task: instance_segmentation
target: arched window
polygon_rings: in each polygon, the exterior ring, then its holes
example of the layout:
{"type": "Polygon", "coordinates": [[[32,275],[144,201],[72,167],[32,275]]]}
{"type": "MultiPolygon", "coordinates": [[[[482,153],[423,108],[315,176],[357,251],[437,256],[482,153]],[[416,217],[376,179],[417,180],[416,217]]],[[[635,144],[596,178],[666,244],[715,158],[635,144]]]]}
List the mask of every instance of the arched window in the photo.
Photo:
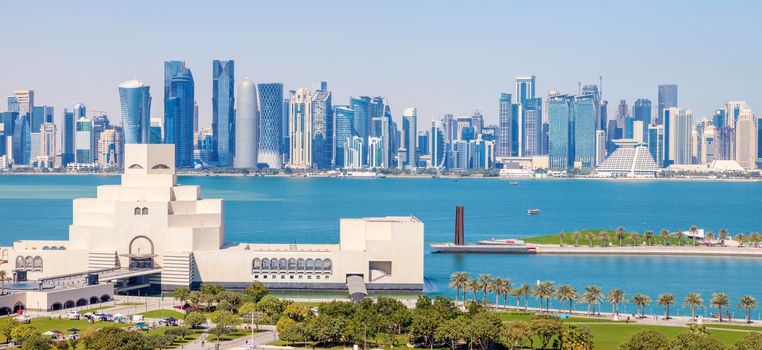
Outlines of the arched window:
{"type": "Polygon", "coordinates": [[[321,271],[323,268],[323,261],[320,259],[315,259],[315,270],[317,271],[321,271]]]}
{"type": "Polygon", "coordinates": [[[34,261],[32,257],[31,256],[27,256],[25,259],[25,268],[28,270],[33,268],[34,266],[34,261]]]}
{"type": "Polygon", "coordinates": [[[290,258],[288,262],[288,270],[290,271],[295,271],[297,266],[296,259],[292,258],[290,258]]]}
{"type": "Polygon", "coordinates": [[[147,207],[143,207],[142,210],[142,215],[148,215],[149,211],[147,207]]]}
{"type": "Polygon", "coordinates": [[[163,164],[157,164],[152,167],[152,169],[170,169],[167,165],[163,164]]]}
{"type": "Polygon", "coordinates": [[[279,261],[279,270],[285,271],[287,268],[287,260],[285,258],[281,258],[279,261]]]}
{"type": "Polygon", "coordinates": [[[330,273],[332,270],[332,261],[329,259],[325,259],[323,262],[323,271],[328,272],[330,273]]]}
{"type": "Polygon", "coordinates": [[[260,270],[262,261],[258,258],[254,258],[252,264],[252,270],[260,270]]]}
{"type": "Polygon", "coordinates": [[[263,258],[261,264],[263,270],[268,270],[271,268],[270,264],[270,260],[267,258],[263,258]]]}
{"type": "Polygon", "coordinates": [[[37,271],[42,271],[43,267],[43,261],[41,257],[39,256],[35,256],[34,259],[34,270],[37,271]]]}
{"type": "Polygon", "coordinates": [[[59,250],[59,247],[55,246],[50,247],[51,250],[59,250]]]}
{"type": "Polygon", "coordinates": [[[141,215],[141,208],[137,207],[134,210],[134,215],[141,215]]]}
{"type": "Polygon", "coordinates": [[[59,246],[58,249],[60,250],[64,250],[67,249],[63,246],[59,246]]]}
{"type": "Polygon", "coordinates": [[[305,269],[305,261],[303,258],[299,258],[297,261],[297,270],[302,271],[306,270],[305,269]]]}
{"type": "Polygon", "coordinates": [[[313,271],[314,269],[314,263],[313,259],[309,258],[306,261],[306,270],[309,271],[313,271]]]}
{"type": "Polygon", "coordinates": [[[51,248],[48,246],[43,246],[42,250],[48,250],[51,248]]]}
{"type": "Polygon", "coordinates": [[[133,164],[129,166],[128,169],[143,169],[143,167],[141,165],[137,164],[133,164]]]}
{"type": "Polygon", "coordinates": [[[21,256],[17,256],[16,261],[16,269],[24,269],[25,267],[25,261],[24,257],[21,256]]]}

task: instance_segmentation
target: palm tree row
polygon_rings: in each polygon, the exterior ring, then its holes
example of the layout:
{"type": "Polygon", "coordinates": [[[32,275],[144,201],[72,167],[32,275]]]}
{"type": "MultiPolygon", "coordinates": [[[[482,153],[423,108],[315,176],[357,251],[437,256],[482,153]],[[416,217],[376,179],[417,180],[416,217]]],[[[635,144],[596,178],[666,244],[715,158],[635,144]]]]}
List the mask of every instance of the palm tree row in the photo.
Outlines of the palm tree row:
{"type": "MultiPolygon", "coordinates": [[[[624,290],[620,289],[613,289],[604,294],[601,288],[593,285],[587,286],[581,294],[572,286],[568,284],[556,285],[551,281],[539,282],[534,288],[526,284],[521,284],[514,288],[508,278],[496,278],[484,273],[472,280],[467,272],[456,272],[451,275],[449,286],[455,290],[455,301],[468,301],[468,293],[471,292],[471,301],[479,301],[478,293],[481,293],[481,302],[486,304],[490,294],[494,294],[495,300],[494,306],[501,305],[500,300],[502,296],[502,306],[507,308],[507,300],[509,295],[515,298],[516,308],[520,308],[523,300],[523,309],[527,312],[529,296],[533,296],[539,300],[541,309],[549,313],[551,301],[555,299],[562,303],[562,308],[568,308],[568,312],[572,314],[574,302],[587,304],[587,314],[594,315],[599,304],[605,301],[611,305],[612,313],[618,317],[620,304],[629,302],[635,305],[639,316],[645,319],[645,308],[651,304],[651,299],[645,294],[637,293],[628,299],[624,290]]],[[[723,322],[723,310],[727,311],[730,306],[730,300],[725,292],[712,293],[709,306],[717,310],[719,321],[723,322]]],[[[704,301],[699,293],[689,293],[683,301],[682,306],[690,308],[691,320],[696,320],[696,311],[701,308],[706,308],[704,301]]],[[[663,308],[664,319],[671,319],[671,306],[677,303],[676,297],[670,293],[665,293],[658,295],[655,303],[663,308]]],[[[736,307],[744,310],[746,322],[751,323],[751,310],[758,306],[756,300],[753,296],[745,295],[740,298],[736,307]]]]}
{"type": "MultiPolygon", "coordinates": [[[[613,233],[613,238],[608,231],[592,232],[594,231],[586,231],[584,237],[587,241],[589,247],[593,247],[593,242],[597,240],[601,242],[603,246],[608,246],[612,240],[622,247],[628,238],[632,246],[638,245],[638,239],[647,245],[654,245],[655,232],[650,230],[644,231],[642,235],[636,232],[626,232],[623,226],[619,226],[613,233]]],[[[725,246],[725,241],[730,238],[730,232],[726,229],[721,229],[716,236],[713,232],[709,231],[704,233],[704,241],[710,241],[719,240],[720,246],[725,246]]],[[[747,236],[742,233],[736,235],[737,241],[742,242],[746,239],[756,244],[762,242],[762,233],[753,232],[747,236]]],[[[673,235],[668,229],[661,229],[658,236],[661,238],[659,243],[666,246],[669,242],[669,238],[673,235]]],[[[694,225],[688,229],[693,245],[699,245],[698,234],[699,229],[694,225]]],[[[684,245],[684,239],[685,233],[681,230],[676,230],[674,234],[678,246],[684,245]]],[[[579,241],[582,236],[582,232],[576,231],[571,233],[572,238],[575,246],[579,246],[579,241]]],[[[559,235],[560,245],[563,246],[568,233],[560,232],[559,235]]]]}

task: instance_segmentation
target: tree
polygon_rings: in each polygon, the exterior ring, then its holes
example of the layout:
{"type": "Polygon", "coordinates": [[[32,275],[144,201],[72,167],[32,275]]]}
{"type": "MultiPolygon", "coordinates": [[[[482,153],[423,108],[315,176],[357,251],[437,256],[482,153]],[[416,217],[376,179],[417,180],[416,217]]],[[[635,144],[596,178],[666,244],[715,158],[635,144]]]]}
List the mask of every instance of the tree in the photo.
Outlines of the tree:
{"type": "Polygon", "coordinates": [[[224,291],[219,293],[217,297],[219,301],[219,304],[225,303],[227,307],[220,307],[218,304],[218,308],[222,308],[232,312],[236,313],[240,307],[244,302],[244,294],[237,292],[228,291],[224,291]]]}
{"type": "Polygon", "coordinates": [[[639,293],[634,295],[631,301],[632,303],[636,305],[641,316],[641,318],[645,318],[645,308],[649,303],[650,305],[650,300],[647,295],[639,294],[639,293]]]}
{"type": "Polygon", "coordinates": [[[618,307],[620,303],[625,302],[626,300],[625,292],[621,289],[613,289],[608,292],[608,297],[607,301],[612,305],[612,310],[615,315],[619,316],[619,311],[618,307]]]}
{"type": "Polygon", "coordinates": [[[210,320],[215,324],[215,328],[218,333],[218,339],[219,335],[223,335],[228,333],[231,327],[238,326],[241,322],[241,318],[229,311],[225,310],[217,310],[210,315],[210,320]]]}
{"type": "Polygon", "coordinates": [[[573,246],[578,247],[579,245],[579,239],[581,235],[582,234],[578,231],[574,231],[572,234],[572,236],[575,242],[575,245],[573,246]]]}
{"type": "MultiPolygon", "coordinates": [[[[473,279],[469,279],[467,282],[466,286],[466,290],[470,290],[473,294],[473,296],[472,300],[476,302],[477,293],[480,288],[478,281],[473,279]]],[[[464,291],[464,302],[466,293],[464,291]]]]}
{"type": "Polygon", "coordinates": [[[685,306],[689,306],[691,310],[691,320],[696,320],[695,313],[696,308],[700,307],[704,308],[704,302],[699,293],[689,293],[684,300],[683,305],[685,306]]]}
{"type": "Polygon", "coordinates": [[[637,332],[626,342],[620,346],[619,350],[671,350],[671,345],[669,339],[662,333],[652,329],[644,329],[637,332]]]}
{"type": "Polygon", "coordinates": [[[639,235],[636,233],[632,233],[630,236],[631,242],[633,247],[636,246],[639,235]]]}
{"type": "Polygon", "coordinates": [[[594,338],[591,330],[587,327],[580,327],[573,325],[569,325],[563,328],[561,339],[561,350],[592,350],[594,345],[594,338]]]}
{"type": "Polygon", "coordinates": [[[609,238],[609,233],[605,231],[602,231],[601,230],[599,239],[602,241],[602,246],[609,246],[610,236],[609,238]]]}
{"type": "Polygon", "coordinates": [[[725,246],[725,241],[728,237],[729,235],[729,231],[726,229],[721,229],[719,232],[719,236],[717,237],[721,240],[720,241],[721,246],[725,246]]]}
{"type": "Polygon", "coordinates": [[[201,325],[205,323],[206,323],[207,320],[203,313],[199,312],[191,312],[187,314],[186,315],[184,321],[187,326],[193,329],[197,328],[201,325]]]}
{"type": "Polygon", "coordinates": [[[41,335],[39,331],[36,328],[29,324],[22,324],[15,327],[11,330],[11,337],[16,344],[23,344],[25,340],[41,335]]]}
{"type": "Polygon", "coordinates": [[[499,297],[502,296],[503,298],[503,306],[506,306],[508,293],[509,295],[511,291],[511,283],[510,279],[504,278],[494,278],[490,289],[495,293],[495,305],[499,305],[499,297]]]}
{"type": "Polygon", "coordinates": [[[737,308],[742,309],[744,309],[745,314],[747,323],[751,323],[750,316],[751,318],[751,312],[750,314],[751,309],[755,308],[757,307],[757,303],[754,297],[753,296],[745,295],[746,296],[742,296],[739,300],[739,305],[738,303],[737,308]]]}
{"type": "Polygon", "coordinates": [[[547,312],[549,312],[550,300],[554,295],[555,288],[552,281],[543,281],[535,288],[533,292],[536,297],[540,299],[541,308],[544,300],[546,302],[545,307],[547,312]]]}
{"type": "Polygon", "coordinates": [[[517,304],[518,302],[518,298],[524,297],[524,310],[527,311],[528,309],[528,297],[532,294],[532,290],[530,286],[526,284],[521,284],[518,288],[514,289],[514,294],[517,298],[517,304]]]}
{"type": "Polygon", "coordinates": [[[714,236],[713,232],[709,231],[705,233],[705,243],[712,245],[711,244],[713,243],[710,243],[714,240],[714,236]]]}
{"type": "Polygon", "coordinates": [[[736,235],[736,239],[738,240],[740,244],[743,244],[745,236],[743,233],[740,233],[736,235]]]}
{"type": "Polygon", "coordinates": [[[204,300],[204,296],[198,291],[191,291],[188,296],[189,303],[190,302],[193,306],[194,307],[198,307],[204,300]]]}
{"type": "Polygon", "coordinates": [[[121,350],[144,349],[150,349],[143,334],[136,332],[131,332],[119,327],[111,326],[106,326],[96,331],[94,337],[90,342],[89,349],[100,350],[121,350]]]}
{"type": "Polygon", "coordinates": [[[456,350],[458,346],[459,341],[464,337],[464,333],[465,323],[461,317],[457,319],[447,320],[437,327],[434,337],[437,342],[443,343],[448,345],[452,350],[456,350]]]}
{"type": "Polygon", "coordinates": [[[684,332],[678,335],[671,343],[671,349],[676,350],[724,350],[725,348],[722,342],[715,338],[708,335],[689,331],[690,332],[684,332]]]}
{"type": "Polygon", "coordinates": [[[269,294],[269,290],[267,286],[263,283],[259,281],[254,281],[245,291],[246,295],[252,298],[254,302],[258,302],[267,295],[269,294]]]}
{"type": "Polygon", "coordinates": [[[290,302],[283,300],[281,300],[271,295],[267,295],[260,300],[257,304],[257,310],[263,313],[265,317],[264,321],[270,324],[275,323],[290,302]]]}
{"type": "Polygon", "coordinates": [[[677,238],[678,246],[682,246],[682,238],[684,235],[682,231],[681,230],[677,230],[675,233],[675,234],[677,238]]]}
{"type": "MultiPolygon", "coordinates": [[[[39,336],[33,336],[24,341],[21,347],[21,350],[46,350],[51,349],[51,344],[50,339],[45,337],[39,336]]],[[[64,341],[64,345],[69,346],[64,341]]]]}
{"type": "Polygon", "coordinates": [[[533,333],[529,323],[525,321],[513,321],[504,323],[501,329],[501,342],[511,350],[526,343],[527,341],[531,342],[533,333]]]}
{"type": "Polygon", "coordinates": [[[620,227],[617,227],[615,233],[617,241],[619,246],[622,246],[622,241],[624,237],[625,231],[623,227],[622,226],[618,226],[620,227]]]}
{"type": "Polygon", "coordinates": [[[190,291],[188,288],[184,287],[179,287],[181,288],[176,288],[172,291],[172,295],[175,300],[183,304],[185,304],[188,300],[189,294],[190,296],[190,291]]]}
{"type": "Polygon", "coordinates": [[[599,304],[600,301],[604,299],[602,292],[600,287],[592,285],[586,287],[584,292],[582,298],[588,305],[588,313],[592,315],[595,314],[595,305],[599,304]]]}
{"type": "Polygon", "coordinates": [[[666,229],[661,229],[659,234],[662,239],[662,241],[661,239],[662,245],[666,245],[668,237],[669,237],[669,231],[666,229]]]}
{"type": "Polygon", "coordinates": [[[329,344],[335,344],[340,342],[347,328],[347,320],[343,317],[333,317],[325,315],[318,315],[318,316],[307,321],[306,334],[314,340],[320,343],[329,344]]]}
{"type": "Polygon", "coordinates": [[[5,282],[9,281],[8,275],[6,270],[0,270],[0,295],[4,295],[5,293],[4,286],[5,282]]]}
{"type": "Polygon", "coordinates": [[[568,302],[568,308],[570,315],[572,312],[573,302],[579,298],[578,291],[569,284],[565,284],[559,286],[556,292],[556,298],[563,302],[568,302]]]}
{"type": "Polygon", "coordinates": [[[278,332],[278,337],[282,340],[290,344],[298,342],[304,342],[306,345],[306,342],[310,337],[307,331],[307,327],[305,323],[297,323],[292,321],[288,326],[278,332]]]}
{"type": "Polygon", "coordinates": [[[0,332],[5,338],[8,342],[12,339],[11,334],[11,330],[21,324],[13,318],[9,317],[0,318],[0,332]]]}
{"type": "Polygon", "coordinates": [[[465,323],[464,334],[471,344],[477,345],[479,349],[486,350],[499,338],[502,322],[498,316],[492,312],[483,312],[475,315],[467,322],[465,323]]]}
{"type": "Polygon", "coordinates": [[[303,321],[306,318],[312,313],[310,307],[306,305],[302,304],[291,303],[284,309],[283,314],[284,317],[288,317],[297,322],[303,321]]]}
{"type": "Polygon", "coordinates": [[[594,236],[592,232],[588,232],[587,231],[586,236],[588,242],[588,246],[591,247],[593,246],[593,242],[594,236]]]}
{"type": "Polygon", "coordinates": [[[456,289],[455,300],[457,303],[460,292],[460,290],[464,290],[464,295],[463,299],[465,302],[465,289],[467,285],[469,278],[468,273],[464,272],[455,272],[450,276],[450,280],[449,284],[450,288],[456,289]]]}
{"type": "Polygon", "coordinates": [[[488,290],[490,285],[493,278],[488,274],[482,274],[478,276],[478,281],[479,289],[482,291],[483,301],[482,301],[485,305],[487,302],[488,290]]]}
{"type": "Polygon", "coordinates": [[[434,343],[434,338],[438,325],[442,323],[443,321],[439,315],[430,308],[419,310],[416,308],[413,313],[412,322],[410,328],[410,334],[413,339],[422,341],[431,348],[433,349],[434,343]]]}
{"type": "Polygon", "coordinates": [[[654,235],[654,232],[649,230],[648,230],[644,232],[644,234],[647,246],[648,245],[652,245],[652,239],[654,235]]]}
{"type": "Polygon", "coordinates": [[[697,232],[698,234],[698,228],[694,225],[693,225],[689,227],[689,231],[691,234],[691,238],[693,239],[694,245],[695,246],[697,245],[698,241],[697,232]]]}
{"type": "Polygon", "coordinates": [[[563,323],[559,319],[548,317],[536,317],[530,321],[530,327],[533,333],[537,336],[540,341],[542,349],[546,349],[548,345],[553,339],[555,337],[560,337],[563,327],[563,323]]]}
{"type": "Polygon", "coordinates": [[[710,306],[717,308],[720,322],[723,322],[722,308],[729,306],[730,301],[729,300],[726,293],[722,292],[717,293],[713,293],[712,297],[710,301],[710,306]]]}
{"type": "Polygon", "coordinates": [[[670,306],[675,303],[675,296],[669,293],[663,293],[665,294],[660,294],[657,299],[657,304],[663,306],[665,319],[670,319],[670,306]]]}
{"type": "Polygon", "coordinates": [[[743,336],[745,337],[734,344],[733,350],[755,350],[762,349],[762,333],[758,332],[750,332],[743,336]]]}

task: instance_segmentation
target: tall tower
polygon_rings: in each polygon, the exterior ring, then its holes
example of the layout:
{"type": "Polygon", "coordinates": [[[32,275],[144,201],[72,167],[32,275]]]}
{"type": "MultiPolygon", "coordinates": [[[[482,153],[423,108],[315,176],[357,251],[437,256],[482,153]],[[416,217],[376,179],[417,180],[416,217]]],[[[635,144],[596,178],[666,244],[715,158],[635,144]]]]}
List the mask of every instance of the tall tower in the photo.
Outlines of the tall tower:
{"type": "Polygon", "coordinates": [[[735,129],[735,149],[736,161],[745,169],[756,169],[757,149],[758,121],[750,109],[746,108],[739,113],[735,129]]]}
{"type": "Polygon", "coordinates": [[[165,143],[175,144],[175,159],[177,167],[191,167],[193,162],[193,124],[195,97],[195,85],[191,70],[185,67],[185,63],[181,61],[166,61],[165,66],[165,93],[164,100],[165,118],[164,122],[165,134],[165,143]]]}
{"type": "Polygon", "coordinates": [[[258,126],[258,114],[256,88],[255,84],[246,77],[238,86],[236,111],[235,140],[236,141],[234,167],[239,168],[256,168],[258,161],[258,135],[259,131],[258,126]]]}
{"type": "Polygon", "coordinates": [[[536,75],[531,75],[529,76],[517,76],[515,80],[516,90],[516,99],[517,104],[524,105],[527,99],[535,98],[535,87],[536,75]]]}
{"type": "Polygon", "coordinates": [[[678,107],[678,86],[675,84],[663,84],[658,86],[658,107],[657,124],[665,124],[663,113],[664,110],[670,108],[674,107],[678,107]]]}
{"type": "MultiPolygon", "coordinates": [[[[124,139],[125,143],[149,143],[150,137],[150,107],[151,103],[150,90],[149,86],[138,80],[132,80],[121,83],[118,88],[120,97],[122,120],[124,131],[124,139]]],[[[79,103],[75,108],[75,115],[74,117],[78,119],[76,114],[82,114],[81,117],[84,117],[84,112],[77,113],[79,103]]],[[[82,111],[85,105],[81,105],[82,111]]]]}
{"type": "Polygon", "coordinates": [[[333,159],[333,134],[334,122],[331,99],[331,92],[327,90],[327,85],[323,82],[320,89],[315,91],[312,97],[311,107],[312,115],[312,158],[314,167],[321,169],[328,169],[332,167],[333,159]]]}
{"type": "Polygon", "coordinates": [[[32,108],[34,105],[34,90],[15,90],[14,93],[16,100],[19,116],[22,116],[26,114],[31,114],[32,108]]]}
{"type": "Polygon", "coordinates": [[[234,77],[234,61],[230,60],[226,61],[214,60],[213,65],[212,130],[217,164],[221,167],[229,167],[233,165],[233,159],[235,152],[235,127],[236,123],[235,120],[234,77]]]}
{"type": "Polygon", "coordinates": [[[416,148],[417,134],[417,109],[413,107],[408,107],[403,112],[403,146],[406,150],[405,157],[406,157],[404,165],[411,168],[415,168],[417,165],[417,152],[416,148]]]}
{"type": "Polygon", "coordinates": [[[290,110],[289,115],[289,140],[290,144],[289,149],[289,166],[293,168],[307,169],[312,167],[312,130],[313,126],[312,115],[312,94],[309,89],[301,88],[291,97],[289,105],[290,110]]]}
{"type": "Polygon", "coordinates": [[[282,137],[283,99],[283,84],[279,83],[263,83],[257,85],[260,111],[258,120],[259,132],[258,161],[267,164],[269,168],[276,169],[280,169],[282,165],[281,149],[282,137]]]}
{"type": "MultiPolygon", "coordinates": [[[[508,93],[501,93],[499,103],[499,119],[497,140],[498,144],[496,152],[498,157],[506,157],[511,156],[511,145],[513,136],[512,133],[512,126],[511,124],[513,119],[512,96],[508,93]]],[[[446,128],[449,125],[445,125],[446,128]]]]}

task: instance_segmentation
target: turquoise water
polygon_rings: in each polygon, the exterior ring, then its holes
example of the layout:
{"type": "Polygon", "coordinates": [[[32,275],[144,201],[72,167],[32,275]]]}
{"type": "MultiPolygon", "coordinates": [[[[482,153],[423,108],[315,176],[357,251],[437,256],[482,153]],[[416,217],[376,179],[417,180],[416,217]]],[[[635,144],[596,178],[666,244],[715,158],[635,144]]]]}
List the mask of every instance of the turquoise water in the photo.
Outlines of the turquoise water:
{"type": "MultiPolygon", "coordinates": [[[[180,183],[201,185],[204,198],[224,198],[227,241],[328,243],[338,241],[338,218],[343,217],[398,215],[415,215],[425,223],[426,242],[452,241],[455,205],[465,205],[466,239],[470,241],[494,237],[517,237],[588,228],[612,228],[623,226],[629,230],[687,229],[691,224],[716,232],[726,227],[731,233],[761,231],[762,183],[740,182],[610,181],[564,180],[520,180],[518,186],[510,186],[508,181],[495,179],[376,179],[181,177],[180,183]],[[525,213],[528,208],[541,208],[542,215],[530,216],[525,213]]],[[[594,257],[570,256],[456,255],[426,254],[427,292],[451,295],[446,283],[451,272],[462,270],[511,278],[514,283],[534,283],[538,280],[551,280],[557,283],[569,283],[580,289],[589,284],[599,285],[606,289],[618,287],[631,294],[644,293],[655,299],[659,293],[672,292],[681,300],[687,292],[701,292],[707,302],[712,291],[726,291],[734,300],[745,293],[762,297],[762,259],[689,257],[594,257]]],[[[118,183],[119,177],[93,176],[1,176],[0,181],[0,244],[7,245],[18,239],[66,239],[71,216],[71,198],[94,196],[96,185],[118,183]]]]}

